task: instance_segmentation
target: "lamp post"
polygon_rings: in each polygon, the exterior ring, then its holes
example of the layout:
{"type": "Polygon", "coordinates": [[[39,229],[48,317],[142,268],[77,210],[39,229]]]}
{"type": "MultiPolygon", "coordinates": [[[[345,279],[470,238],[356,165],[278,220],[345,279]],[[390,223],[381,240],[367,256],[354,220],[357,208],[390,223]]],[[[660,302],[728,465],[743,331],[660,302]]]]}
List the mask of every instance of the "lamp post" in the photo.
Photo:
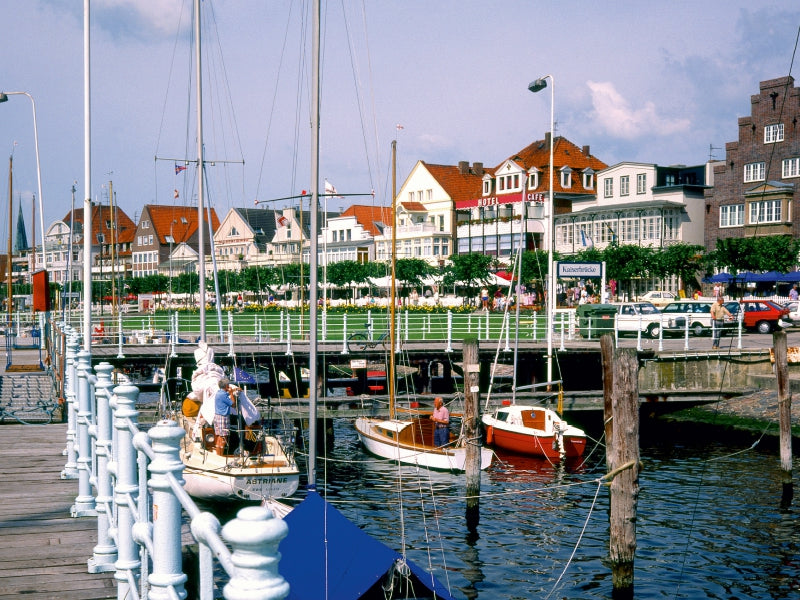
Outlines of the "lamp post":
{"type": "Polygon", "coordinates": [[[552,75],[548,74],[530,83],[528,87],[529,91],[536,93],[547,87],[547,79],[550,78],[551,102],[549,165],[549,184],[547,228],[545,232],[545,240],[548,256],[547,324],[547,382],[553,381],[553,333],[555,306],[556,282],[553,257],[554,195],[553,181],[554,167],[553,163],[554,157],[554,80],[552,75]]]}
{"type": "MultiPolygon", "coordinates": [[[[46,270],[45,233],[44,229],[43,212],[42,187],[38,137],[38,132],[35,102],[33,97],[30,93],[22,91],[15,91],[11,92],[0,92],[0,103],[7,102],[10,95],[23,95],[28,97],[32,104],[34,134],[37,174],[40,225],[42,246],[42,258],[41,269],[46,270]]],[[[35,271],[35,254],[34,256],[33,266],[35,271]]]]}

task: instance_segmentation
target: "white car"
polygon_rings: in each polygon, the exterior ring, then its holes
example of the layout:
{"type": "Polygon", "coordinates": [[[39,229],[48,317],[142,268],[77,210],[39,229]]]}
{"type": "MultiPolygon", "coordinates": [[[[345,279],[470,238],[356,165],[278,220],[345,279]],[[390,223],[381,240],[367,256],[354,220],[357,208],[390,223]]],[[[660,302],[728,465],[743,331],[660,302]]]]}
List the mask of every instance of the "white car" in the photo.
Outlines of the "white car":
{"type": "Polygon", "coordinates": [[[631,302],[615,304],[618,308],[616,317],[617,325],[617,329],[621,335],[627,333],[637,334],[640,331],[653,339],[658,338],[661,333],[663,320],[663,316],[659,309],[652,303],[643,301],[641,302],[631,302]]]}
{"type": "Polygon", "coordinates": [[[800,301],[790,301],[785,303],[783,307],[789,309],[789,313],[788,317],[790,322],[794,325],[800,325],[800,301]]]}
{"type": "Polygon", "coordinates": [[[652,290],[637,298],[639,302],[649,302],[659,308],[679,299],[678,295],[675,293],[667,291],[662,291],[652,290]]]}

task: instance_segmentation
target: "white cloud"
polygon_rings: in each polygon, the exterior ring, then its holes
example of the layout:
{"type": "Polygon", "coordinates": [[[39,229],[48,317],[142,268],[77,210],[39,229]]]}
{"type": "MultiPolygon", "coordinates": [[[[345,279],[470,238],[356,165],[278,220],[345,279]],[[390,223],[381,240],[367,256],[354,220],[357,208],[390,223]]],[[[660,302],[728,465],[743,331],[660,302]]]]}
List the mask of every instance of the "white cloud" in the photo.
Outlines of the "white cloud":
{"type": "Polygon", "coordinates": [[[179,21],[183,3],[176,0],[96,0],[97,11],[105,11],[117,18],[127,19],[140,22],[146,25],[148,29],[161,33],[173,33],[176,25],[179,21]]]}
{"type": "Polygon", "coordinates": [[[617,91],[612,83],[588,81],[587,84],[590,90],[593,108],[591,116],[595,124],[605,133],[612,136],[627,139],[633,139],[650,135],[668,135],[688,130],[690,125],[690,119],[669,119],[658,114],[655,103],[649,101],[645,102],[644,106],[638,109],[631,107],[630,103],[617,91]]]}

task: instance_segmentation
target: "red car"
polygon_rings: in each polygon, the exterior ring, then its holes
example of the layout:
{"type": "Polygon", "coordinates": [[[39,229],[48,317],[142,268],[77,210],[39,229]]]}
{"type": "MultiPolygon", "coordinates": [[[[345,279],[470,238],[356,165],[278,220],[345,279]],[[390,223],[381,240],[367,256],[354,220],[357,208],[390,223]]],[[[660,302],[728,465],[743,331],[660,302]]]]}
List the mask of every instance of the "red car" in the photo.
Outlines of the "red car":
{"type": "MultiPolygon", "coordinates": [[[[780,327],[788,327],[791,323],[789,316],[789,310],[780,306],[774,302],[768,300],[750,299],[744,299],[739,301],[738,308],[744,311],[743,323],[743,327],[747,329],[755,330],[760,333],[768,333],[780,327]]],[[[738,316],[731,305],[734,304],[729,302],[724,305],[731,311],[734,316],[738,318],[738,316]]]]}

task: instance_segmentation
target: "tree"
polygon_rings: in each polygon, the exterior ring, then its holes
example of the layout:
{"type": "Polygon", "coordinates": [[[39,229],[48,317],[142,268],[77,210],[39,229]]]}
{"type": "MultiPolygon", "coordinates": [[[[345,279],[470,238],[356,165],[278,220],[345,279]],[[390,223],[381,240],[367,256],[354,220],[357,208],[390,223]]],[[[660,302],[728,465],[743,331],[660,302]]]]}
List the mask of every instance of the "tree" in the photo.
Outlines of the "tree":
{"type": "Polygon", "coordinates": [[[689,280],[696,281],[697,273],[701,271],[703,266],[703,246],[693,245],[679,243],[667,247],[654,254],[655,276],[664,277],[674,275],[678,276],[684,287],[689,280]]]}

